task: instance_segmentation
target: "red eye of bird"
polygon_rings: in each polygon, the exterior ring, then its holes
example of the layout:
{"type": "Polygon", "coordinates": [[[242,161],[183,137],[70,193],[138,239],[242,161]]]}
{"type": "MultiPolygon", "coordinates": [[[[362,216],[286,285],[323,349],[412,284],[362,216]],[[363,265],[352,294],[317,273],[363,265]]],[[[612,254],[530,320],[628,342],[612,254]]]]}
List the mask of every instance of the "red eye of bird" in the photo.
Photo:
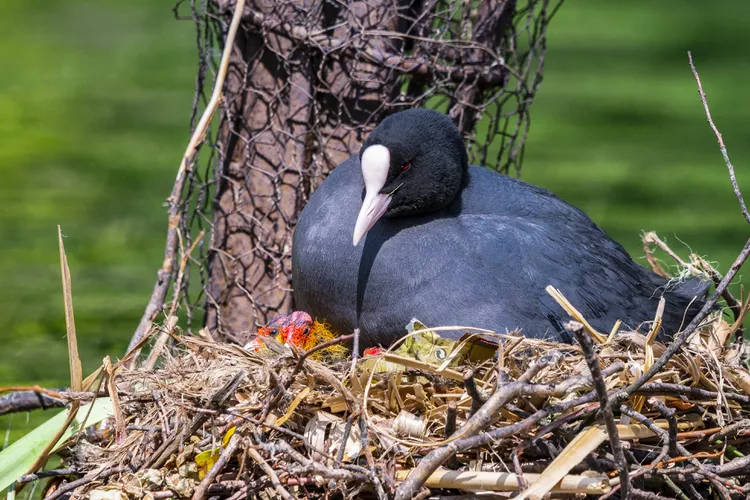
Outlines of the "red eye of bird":
{"type": "Polygon", "coordinates": [[[270,331],[270,335],[272,336],[276,336],[278,334],[278,330],[277,329],[273,329],[270,331]]]}
{"type": "Polygon", "coordinates": [[[308,327],[306,327],[303,332],[303,333],[305,336],[309,334],[310,332],[310,328],[308,327]]]}
{"type": "Polygon", "coordinates": [[[404,171],[408,170],[410,167],[410,162],[406,161],[408,162],[404,163],[401,167],[401,170],[404,171]]]}

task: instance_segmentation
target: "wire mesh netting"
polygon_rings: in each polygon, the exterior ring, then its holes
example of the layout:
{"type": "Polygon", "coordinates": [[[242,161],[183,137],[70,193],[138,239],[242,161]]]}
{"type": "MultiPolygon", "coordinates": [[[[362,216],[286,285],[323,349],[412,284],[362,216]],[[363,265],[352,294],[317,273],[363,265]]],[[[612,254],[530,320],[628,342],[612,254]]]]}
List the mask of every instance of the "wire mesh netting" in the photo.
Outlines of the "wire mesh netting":
{"type": "MultiPolygon", "coordinates": [[[[453,118],[465,137],[471,161],[518,176],[529,125],[529,110],[541,80],[547,27],[562,0],[495,1],[457,0],[379,0],[357,1],[315,0],[251,1],[245,7],[224,87],[224,100],[199,153],[192,158],[179,199],[171,199],[182,258],[176,254],[171,277],[174,301],[180,302],[190,331],[206,326],[214,335],[241,341],[276,314],[293,307],[290,261],[292,237],[296,218],[309,196],[335,166],[357,151],[370,130],[389,114],[406,108],[424,106],[443,110],[453,118]]],[[[235,1],[231,0],[194,1],[177,4],[176,11],[195,21],[200,60],[193,111],[193,127],[208,100],[235,1]]]]}

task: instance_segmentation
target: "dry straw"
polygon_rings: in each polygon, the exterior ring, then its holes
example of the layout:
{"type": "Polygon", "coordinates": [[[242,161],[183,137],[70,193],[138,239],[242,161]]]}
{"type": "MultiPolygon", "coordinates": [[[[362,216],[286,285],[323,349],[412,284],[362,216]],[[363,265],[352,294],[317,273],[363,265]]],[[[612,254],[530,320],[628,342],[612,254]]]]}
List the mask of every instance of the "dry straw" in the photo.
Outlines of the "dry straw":
{"type": "MultiPolygon", "coordinates": [[[[433,456],[445,457],[416,485],[416,494],[447,495],[451,492],[519,492],[519,498],[541,498],[547,493],[605,495],[619,485],[594,380],[586,366],[586,354],[580,347],[506,334],[495,337],[501,355],[479,361],[456,355],[449,367],[388,353],[382,359],[398,371],[381,371],[377,359],[362,357],[349,381],[350,359],[322,362],[269,339],[267,349],[252,353],[237,346],[194,337],[176,337],[177,349],[164,352],[155,369],[114,367],[108,393],[116,392],[119,402],[114,423],[80,440],[67,464],[83,482],[75,493],[98,498],[149,498],[205,497],[322,498],[336,491],[343,496],[393,498],[433,456]],[[461,373],[469,370],[488,394],[485,402],[475,412],[461,373]],[[451,407],[456,430],[446,429],[451,407]]],[[[726,324],[714,320],[654,379],[616,409],[616,432],[624,445],[627,471],[634,489],[661,488],[668,479],[683,492],[725,490],[731,495],[747,488],[739,479],[747,473],[747,460],[750,398],[732,373],[747,371],[730,360],[737,359],[731,342],[719,355],[710,355],[708,339],[726,324]],[[631,407],[636,398],[646,399],[639,412],[631,407]],[[689,358],[699,364],[699,370],[690,369],[689,358]]],[[[645,370],[648,345],[658,354],[667,348],[636,332],[626,332],[595,348],[600,368],[600,380],[612,400],[645,370]]],[[[96,393],[60,394],[66,400],[86,402],[96,393]]]]}

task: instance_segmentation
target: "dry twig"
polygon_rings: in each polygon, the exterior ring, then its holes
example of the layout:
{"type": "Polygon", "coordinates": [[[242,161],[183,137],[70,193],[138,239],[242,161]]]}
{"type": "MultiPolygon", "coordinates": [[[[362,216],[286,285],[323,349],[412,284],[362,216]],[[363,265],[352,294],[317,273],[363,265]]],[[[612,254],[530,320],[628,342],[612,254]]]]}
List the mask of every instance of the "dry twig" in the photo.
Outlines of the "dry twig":
{"type": "MultiPolygon", "coordinates": [[[[523,388],[544,368],[559,362],[561,356],[557,353],[553,353],[540,359],[529,367],[526,371],[518,380],[503,386],[496,385],[494,392],[487,401],[466,423],[456,434],[464,440],[469,439],[478,434],[488,426],[494,417],[502,407],[521,393],[523,388]]],[[[396,489],[395,500],[407,500],[417,493],[430,475],[459,451],[456,440],[433,451],[423,458],[405,481],[396,489]]]]}
{"type": "Polygon", "coordinates": [[[620,479],[620,486],[623,498],[630,498],[631,490],[628,465],[624,454],[615,422],[610,399],[591,337],[585,333],[583,325],[576,322],[569,322],[567,328],[573,332],[584,353],[584,358],[589,368],[600,404],[600,410],[604,419],[607,432],[614,456],[618,466],[620,479]]]}
{"type": "Polygon", "coordinates": [[[729,159],[727,149],[724,143],[722,135],[714,124],[708,104],[706,95],[703,89],[699,75],[693,62],[692,53],[688,51],[689,64],[698,87],[698,91],[703,105],[707,120],[716,137],[723,158],[729,174],[735,196],[740,206],[742,214],[748,223],[750,223],[750,214],[748,211],[736,179],[734,167],[729,159]]]}
{"type": "MultiPolygon", "coordinates": [[[[207,495],[209,488],[212,484],[218,475],[226,466],[229,461],[234,455],[242,440],[236,432],[230,439],[226,447],[222,450],[218,459],[207,473],[196,489],[191,500],[203,500],[207,495]]],[[[248,451],[251,457],[254,450],[251,447],[248,451]]]]}
{"type": "Polygon", "coordinates": [[[179,167],[173,189],[168,199],[169,207],[169,222],[163,263],[157,274],[157,280],[148,304],[140,322],[128,346],[128,352],[132,352],[150,329],[155,318],[162,310],[171,279],[178,245],[180,210],[180,200],[188,171],[196,153],[208,130],[211,121],[221,101],[222,92],[232,51],[236,48],[234,42],[241,20],[246,0],[237,0],[231,23],[224,44],[224,49],[214,85],[213,92],[201,118],[192,135],[184,153],[179,167]]]}

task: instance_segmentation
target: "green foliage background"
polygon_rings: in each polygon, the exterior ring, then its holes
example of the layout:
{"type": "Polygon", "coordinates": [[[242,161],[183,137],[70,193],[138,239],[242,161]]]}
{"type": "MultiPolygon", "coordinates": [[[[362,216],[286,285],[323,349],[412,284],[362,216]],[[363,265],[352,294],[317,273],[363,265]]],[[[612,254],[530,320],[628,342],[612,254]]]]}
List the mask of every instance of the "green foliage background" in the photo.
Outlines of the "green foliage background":
{"type": "MultiPolygon", "coordinates": [[[[55,224],[62,224],[72,273],[76,319],[85,372],[99,365],[104,354],[121,355],[148,299],[163,248],[167,212],[163,206],[186,143],[197,61],[193,22],[174,20],[169,1],[123,0],[6,0],[0,8],[0,331],[0,386],[34,382],[48,387],[65,386],[68,374],[55,224]]],[[[726,269],[748,236],[712,134],[706,125],[685,53],[692,49],[718,126],[723,132],[742,186],[749,186],[750,143],[747,139],[750,110],[745,99],[750,73],[746,24],[750,5],[742,2],[676,2],[568,0],[550,27],[545,80],[533,109],[523,179],[546,187],[581,208],[639,258],[641,230],[656,230],[686,256],[688,246],[726,269]]],[[[7,427],[10,441],[26,428],[24,415],[0,419],[0,447],[7,427]]]]}

